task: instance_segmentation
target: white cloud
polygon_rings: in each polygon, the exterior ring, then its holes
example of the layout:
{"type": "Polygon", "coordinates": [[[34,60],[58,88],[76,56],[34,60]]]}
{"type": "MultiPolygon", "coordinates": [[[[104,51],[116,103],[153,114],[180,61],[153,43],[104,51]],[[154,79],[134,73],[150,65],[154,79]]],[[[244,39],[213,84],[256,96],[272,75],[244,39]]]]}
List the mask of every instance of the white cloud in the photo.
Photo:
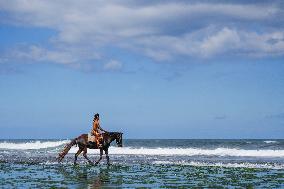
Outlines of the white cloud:
{"type": "Polygon", "coordinates": [[[222,30],[218,32],[214,35],[212,35],[204,39],[200,44],[200,53],[205,57],[213,55],[232,49],[239,48],[239,44],[241,43],[241,40],[239,35],[237,31],[226,28],[223,28],[222,30]]]}
{"type": "Polygon", "coordinates": [[[81,49],[71,48],[67,48],[51,50],[43,48],[39,46],[33,45],[29,46],[23,46],[20,48],[15,48],[9,51],[5,54],[4,55],[5,57],[9,57],[15,60],[24,60],[28,62],[52,62],[54,63],[67,65],[79,63],[81,61],[96,60],[101,59],[99,55],[95,53],[91,54],[89,52],[81,51],[79,50],[81,49]]]}
{"type": "Polygon", "coordinates": [[[234,55],[261,56],[273,56],[284,55],[284,32],[275,32],[259,34],[255,32],[240,31],[236,29],[231,29],[226,27],[216,31],[201,30],[195,33],[189,33],[183,36],[175,37],[165,36],[146,38],[137,41],[137,46],[142,46],[141,50],[145,49],[146,54],[157,60],[168,60],[172,57],[183,55],[184,56],[190,56],[202,58],[210,58],[221,54],[225,55],[226,54],[231,56],[234,55]],[[160,49],[157,52],[156,49],[160,49]]]}
{"type": "MultiPolygon", "coordinates": [[[[283,37],[284,26],[270,26],[271,22],[281,19],[283,12],[277,3],[255,4],[227,3],[192,3],[188,1],[178,3],[174,1],[140,3],[133,1],[98,1],[84,0],[80,1],[72,0],[64,0],[60,1],[52,0],[47,1],[29,0],[11,0],[7,1],[0,1],[0,10],[9,13],[5,21],[12,24],[48,28],[55,30],[57,34],[51,38],[51,48],[45,48],[31,45],[28,50],[18,51],[16,55],[37,61],[49,61],[61,64],[71,64],[97,59],[105,54],[105,47],[130,49],[159,61],[173,60],[179,55],[201,58],[208,58],[230,54],[241,54],[245,56],[284,56],[283,37]],[[255,24],[258,30],[256,33],[249,23],[255,24]]],[[[117,57],[102,56],[109,60],[117,57]]]]}
{"type": "Polygon", "coordinates": [[[122,67],[122,63],[116,60],[111,60],[105,64],[104,65],[103,69],[106,71],[117,71],[121,69],[122,67]]]}
{"type": "Polygon", "coordinates": [[[62,51],[53,51],[47,50],[37,46],[30,46],[26,51],[22,51],[16,50],[13,51],[13,56],[16,58],[22,59],[31,60],[39,62],[43,61],[49,61],[61,64],[69,64],[77,61],[76,57],[73,57],[71,53],[66,52],[62,51]]]}

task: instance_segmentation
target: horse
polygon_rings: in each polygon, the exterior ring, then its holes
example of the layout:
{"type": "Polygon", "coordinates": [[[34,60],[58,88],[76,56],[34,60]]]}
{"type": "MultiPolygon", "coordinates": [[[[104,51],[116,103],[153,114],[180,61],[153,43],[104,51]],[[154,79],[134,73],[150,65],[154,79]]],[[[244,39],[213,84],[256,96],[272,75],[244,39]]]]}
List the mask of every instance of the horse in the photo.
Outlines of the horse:
{"type": "Polygon", "coordinates": [[[76,166],[77,162],[77,158],[83,150],[83,155],[86,160],[92,165],[96,165],[99,163],[102,158],[103,154],[103,150],[105,153],[107,161],[107,165],[110,165],[108,151],[109,148],[111,143],[115,140],[118,147],[122,147],[122,134],[124,133],[118,132],[104,132],[106,133],[102,133],[103,139],[102,143],[102,147],[100,149],[97,145],[96,142],[89,142],[88,139],[88,134],[83,134],[78,137],[74,139],[64,147],[64,148],[58,155],[57,159],[59,163],[61,162],[67,153],[68,153],[72,146],[77,145],[78,145],[79,149],[75,155],[75,158],[74,163],[76,166]],[[87,157],[87,148],[92,149],[99,149],[100,151],[100,157],[95,163],[95,164],[87,157]]]}

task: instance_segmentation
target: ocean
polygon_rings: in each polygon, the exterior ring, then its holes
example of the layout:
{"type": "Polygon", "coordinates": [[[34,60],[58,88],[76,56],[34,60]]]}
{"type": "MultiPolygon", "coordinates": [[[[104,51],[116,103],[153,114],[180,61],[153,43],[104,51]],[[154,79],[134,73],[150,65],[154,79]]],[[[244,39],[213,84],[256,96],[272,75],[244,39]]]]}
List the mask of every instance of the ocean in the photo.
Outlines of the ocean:
{"type": "MultiPolygon", "coordinates": [[[[136,139],[124,139],[122,148],[116,147],[114,141],[109,150],[111,165],[107,167],[105,156],[98,166],[90,166],[81,154],[78,159],[79,165],[73,166],[74,155],[79,147],[73,146],[60,165],[56,160],[57,155],[70,140],[0,140],[0,188],[284,188],[284,140],[250,140],[246,139],[240,140],[189,139],[181,139],[177,140],[171,139],[136,139]]],[[[88,150],[88,157],[93,161],[98,159],[99,150],[88,150]]]]}

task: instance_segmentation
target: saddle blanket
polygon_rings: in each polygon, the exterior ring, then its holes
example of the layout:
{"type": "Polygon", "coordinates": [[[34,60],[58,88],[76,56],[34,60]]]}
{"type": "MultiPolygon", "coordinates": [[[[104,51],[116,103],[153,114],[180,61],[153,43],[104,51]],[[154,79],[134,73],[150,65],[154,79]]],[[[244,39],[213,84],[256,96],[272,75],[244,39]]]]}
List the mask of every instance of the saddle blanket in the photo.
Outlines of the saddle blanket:
{"type": "Polygon", "coordinates": [[[88,135],[88,142],[96,142],[96,137],[95,136],[90,134],[89,132],[88,135]]]}

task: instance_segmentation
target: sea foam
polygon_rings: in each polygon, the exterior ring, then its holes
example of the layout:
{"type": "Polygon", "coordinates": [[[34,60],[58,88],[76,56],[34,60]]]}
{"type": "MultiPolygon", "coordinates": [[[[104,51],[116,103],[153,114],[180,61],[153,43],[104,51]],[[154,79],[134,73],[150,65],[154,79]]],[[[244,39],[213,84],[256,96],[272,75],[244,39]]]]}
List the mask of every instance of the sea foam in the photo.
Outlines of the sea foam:
{"type": "MultiPolygon", "coordinates": [[[[192,148],[137,148],[125,147],[121,148],[117,147],[110,147],[109,152],[109,154],[126,155],[154,155],[173,156],[171,155],[180,156],[229,156],[252,157],[284,157],[284,150],[247,150],[243,149],[227,148],[206,149],[192,148]]],[[[98,154],[100,150],[88,150],[88,153],[94,154],[98,154]]],[[[70,151],[72,153],[76,153],[78,149],[78,148],[73,147],[70,151]]]]}
{"type": "Polygon", "coordinates": [[[279,143],[276,141],[266,140],[268,141],[264,141],[264,143],[270,144],[275,143],[279,143]]]}
{"type": "Polygon", "coordinates": [[[5,142],[1,142],[0,145],[0,149],[20,150],[38,149],[51,148],[57,147],[67,143],[67,142],[71,142],[68,140],[63,140],[61,141],[43,141],[45,142],[39,141],[34,141],[22,143],[17,143],[5,142]]]}
{"type": "Polygon", "coordinates": [[[187,165],[199,167],[209,166],[210,167],[217,167],[236,168],[247,168],[264,169],[284,169],[284,164],[280,164],[262,163],[232,163],[214,162],[207,162],[189,161],[190,162],[182,161],[154,161],[153,164],[158,164],[165,165],[163,164],[173,165],[187,165]]]}
{"type": "MultiPolygon", "coordinates": [[[[138,148],[130,147],[115,147],[111,146],[109,150],[109,154],[124,155],[150,155],[173,156],[228,156],[251,157],[277,157],[284,158],[284,150],[262,149],[248,149],[226,148],[205,149],[203,148],[171,148],[167,147],[159,148],[150,148],[142,147],[138,148]]],[[[45,149],[52,148],[46,151],[52,153],[57,153],[62,150],[64,145],[70,142],[70,140],[62,140],[60,141],[34,141],[22,143],[0,142],[0,149],[17,150],[30,150],[45,149]]],[[[99,150],[95,149],[88,149],[88,153],[93,154],[99,154],[99,150]]],[[[76,153],[79,147],[73,146],[69,152],[70,153],[76,153]]]]}

